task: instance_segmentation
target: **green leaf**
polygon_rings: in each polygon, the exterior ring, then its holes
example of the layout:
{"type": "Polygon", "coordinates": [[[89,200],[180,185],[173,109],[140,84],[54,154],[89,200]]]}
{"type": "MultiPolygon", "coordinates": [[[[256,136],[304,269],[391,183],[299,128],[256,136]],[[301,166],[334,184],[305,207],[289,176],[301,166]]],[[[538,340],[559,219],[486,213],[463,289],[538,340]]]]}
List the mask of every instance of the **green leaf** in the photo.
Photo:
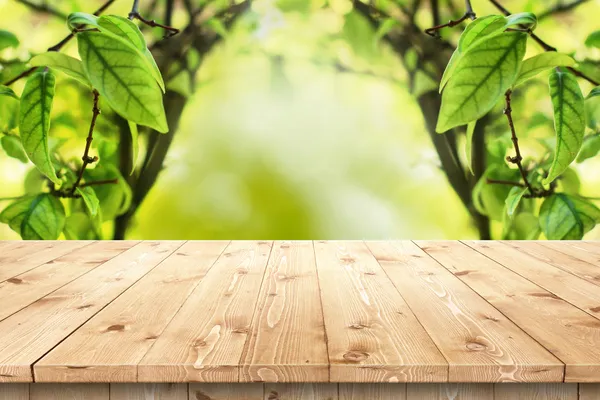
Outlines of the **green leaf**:
{"type": "Polygon", "coordinates": [[[515,239],[520,240],[534,240],[538,239],[541,232],[538,219],[536,216],[531,213],[527,213],[523,212],[518,214],[514,219],[513,226],[513,230],[516,235],[515,239]]]}
{"type": "Polygon", "coordinates": [[[41,174],[37,168],[31,168],[25,176],[25,178],[23,186],[26,194],[37,194],[41,192],[44,185],[45,185],[46,181],[45,177],[41,174]]]}
{"type": "Polygon", "coordinates": [[[62,72],[77,80],[81,83],[91,88],[91,83],[85,73],[82,62],[77,59],[58,52],[48,52],[35,56],[30,61],[31,66],[49,67],[62,72]]]}
{"type": "Polygon", "coordinates": [[[46,193],[35,196],[30,196],[24,197],[14,202],[5,209],[0,215],[0,222],[6,223],[25,240],[56,240],[64,228],[65,220],[65,213],[64,208],[59,199],[49,194],[46,193]]]}
{"type": "Polygon", "coordinates": [[[82,212],[73,212],[66,220],[65,226],[63,231],[67,240],[93,240],[98,239],[94,227],[94,223],[86,213],[82,212]]]}
{"type": "Polygon", "coordinates": [[[472,161],[472,144],[473,136],[477,121],[472,121],[467,125],[466,136],[465,151],[465,155],[467,160],[467,164],[472,174],[474,175],[472,161]]]}
{"type": "Polygon", "coordinates": [[[442,104],[436,129],[438,133],[442,133],[457,126],[463,125],[480,118],[492,109],[497,102],[512,85],[516,79],[520,69],[526,46],[527,34],[520,32],[508,32],[481,42],[468,51],[459,61],[442,95],[442,104]]]}
{"type": "Polygon", "coordinates": [[[585,44],[587,47],[591,47],[600,48],[600,29],[596,31],[591,33],[586,39],[585,44]]]}
{"type": "Polygon", "coordinates": [[[577,163],[581,163],[588,159],[595,157],[600,151],[600,134],[595,134],[593,135],[589,135],[584,138],[582,147],[577,157],[577,163]]]}
{"type": "Polygon", "coordinates": [[[507,17],[506,28],[510,28],[519,25],[523,25],[527,29],[533,31],[537,26],[537,17],[533,13],[527,12],[519,13],[511,15],[507,17]]]}
{"type": "Polygon", "coordinates": [[[111,15],[109,16],[101,16],[98,20],[98,26],[102,32],[110,32],[118,37],[126,40],[134,46],[145,58],[151,72],[161,88],[162,91],[165,92],[165,84],[159,69],[152,55],[148,49],[143,35],[136,24],[126,18],[118,16],[111,15]]]}
{"type": "Polygon", "coordinates": [[[79,51],[86,73],[92,84],[106,100],[109,105],[121,116],[137,124],[148,126],[164,134],[168,129],[162,98],[162,93],[143,55],[129,43],[112,35],[95,32],[81,32],[77,34],[79,51]]]}
{"type": "Polygon", "coordinates": [[[598,86],[591,90],[586,99],[589,99],[595,97],[600,96],[600,86],[598,86]]]}
{"type": "Polygon", "coordinates": [[[21,143],[21,141],[17,136],[11,135],[5,135],[0,139],[0,143],[8,156],[19,160],[24,163],[28,163],[29,160],[21,143]]]}
{"type": "Polygon", "coordinates": [[[520,176],[518,171],[511,169],[504,164],[499,165],[490,165],[473,189],[473,202],[475,207],[481,214],[486,215],[493,220],[502,221],[506,214],[505,210],[505,202],[512,188],[508,185],[492,184],[487,183],[487,179],[502,180],[518,182],[520,176]]]}
{"type": "Polygon", "coordinates": [[[0,96],[5,96],[13,98],[19,100],[19,98],[12,89],[6,86],[2,85],[0,85],[0,96]]]}
{"type": "Polygon", "coordinates": [[[130,173],[131,175],[134,172],[137,162],[139,152],[139,148],[138,129],[136,124],[128,121],[132,142],[132,169],[130,173]]]}
{"type": "Polygon", "coordinates": [[[559,71],[555,71],[550,76],[549,83],[554,112],[556,139],[556,149],[554,153],[554,159],[551,165],[547,178],[542,181],[543,185],[548,185],[558,177],[575,159],[582,146],[583,138],[585,130],[585,110],[584,99],[576,79],[572,74],[566,73],[559,71]]]}
{"type": "Polygon", "coordinates": [[[458,45],[449,62],[445,70],[440,85],[439,89],[440,94],[452,75],[459,60],[466,51],[473,46],[474,43],[478,43],[482,40],[491,37],[492,35],[501,33],[505,28],[506,18],[498,15],[491,15],[476,19],[467,26],[459,39],[458,45]]]}
{"type": "Polygon", "coordinates": [[[50,70],[34,72],[28,79],[22,94],[20,106],[19,126],[22,144],[29,158],[40,171],[52,181],[58,184],[60,181],[52,164],[48,146],[48,135],[50,127],[50,116],[55,90],[55,77],[50,70]]]}
{"type": "Polygon", "coordinates": [[[86,13],[81,12],[77,12],[69,15],[67,19],[67,23],[68,27],[72,30],[82,25],[98,26],[98,17],[94,15],[86,13]]]}
{"type": "Polygon", "coordinates": [[[576,64],[573,58],[566,54],[554,52],[546,52],[525,60],[522,65],[520,73],[513,87],[515,87],[544,71],[556,67],[571,67],[576,64]]]}
{"type": "Polygon", "coordinates": [[[523,197],[527,193],[528,189],[525,187],[514,186],[510,191],[508,196],[505,201],[506,205],[507,215],[512,217],[523,197]]]}
{"type": "Polygon", "coordinates": [[[540,225],[546,237],[550,240],[578,240],[582,239],[584,234],[590,231],[600,220],[600,209],[588,201],[560,193],[553,195],[545,200],[540,209],[540,225]]]}
{"type": "Polygon", "coordinates": [[[8,31],[4,30],[0,30],[0,51],[10,47],[15,48],[19,46],[19,41],[17,37],[12,33],[8,31]]]}
{"type": "Polygon", "coordinates": [[[378,28],[375,34],[375,39],[377,43],[381,40],[389,33],[393,30],[393,28],[399,25],[399,21],[395,18],[386,18],[380,23],[378,28]]]}
{"type": "Polygon", "coordinates": [[[93,188],[87,187],[82,188],[78,187],[76,191],[82,198],[91,216],[97,215],[99,207],[99,201],[93,188]]]}
{"type": "Polygon", "coordinates": [[[131,203],[132,195],[131,189],[116,167],[111,164],[101,163],[93,169],[87,169],[84,176],[86,181],[99,180],[117,179],[117,184],[100,185],[93,188],[99,200],[103,219],[105,221],[111,220],[124,213],[129,209],[131,203]]]}

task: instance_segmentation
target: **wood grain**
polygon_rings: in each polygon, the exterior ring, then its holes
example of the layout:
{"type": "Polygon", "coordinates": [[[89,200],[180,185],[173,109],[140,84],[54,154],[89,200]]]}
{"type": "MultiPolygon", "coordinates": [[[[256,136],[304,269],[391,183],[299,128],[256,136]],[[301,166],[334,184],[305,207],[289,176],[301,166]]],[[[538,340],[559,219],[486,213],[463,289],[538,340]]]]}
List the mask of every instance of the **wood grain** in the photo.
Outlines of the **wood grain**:
{"type": "Polygon", "coordinates": [[[0,283],[0,303],[2,307],[0,311],[0,320],[2,320],[66,284],[90,271],[136,244],[138,242],[96,242],[84,247],[79,248],[28,271],[0,283]]]}
{"type": "Polygon", "coordinates": [[[553,266],[526,252],[525,248],[530,246],[524,246],[517,243],[510,245],[498,242],[490,242],[481,247],[481,243],[473,243],[473,248],[530,281],[581,309],[594,317],[600,318],[600,287],[561,269],[553,266]]]}
{"type": "MultiPolygon", "coordinates": [[[[600,286],[600,272],[598,266],[600,266],[600,255],[597,250],[597,245],[591,245],[587,242],[571,242],[567,241],[557,242],[527,242],[529,248],[526,252],[552,264],[553,265],[595,284],[600,286]]],[[[513,246],[517,247],[518,242],[508,242],[513,246]]],[[[523,250],[523,245],[518,247],[523,250]]]]}
{"type": "Polygon", "coordinates": [[[539,243],[545,247],[554,249],[558,251],[596,266],[600,265],[600,242],[596,241],[540,241],[539,243]]]}
{"type": "Polygon", "coordinates": [[[242,358],[242,370],[240,382],[329,382],[329,364],[313,244],[306,242],[278,242],[274,245],[263,281],[252,323],[252,331],[246,344],[242,358]]]}
{"type": "Polygon", "coordinates": [[[30,396],[29,389],[29,384],[0,384],[0,400],[29,400],[30,396]]]}
{"type": "Polygon", "coordinates": [[[124,252],[93,270],[0,322],[0,382],[29,382],[33,379],[31,365],[68,336],[107,304],[113,300],[184,243],[182,242],[144,242],[124,252]]]}
{"type": "Polygon", "coordinates": [[[42,384],[34,384],[30,385],[30,399],[33,400],[110,400],[109,384],[71,384],[65,385],[52,383],[42,384]]]}
{"type": "Polygon", "coordinates": [[[263,400],[264,390],[263,384],[256,383],[234,384],[229,384],[191,383],[189,386],[189,400],[263,400]]]}
{"type": "Polygon", "coordinates": [[[579,400],[600,400],[600,384],[595,383],[593,384],[579,384],[579,400]]]}
{"type": "MultiPolygon", "coordinates": [[[[600,321],[485,256],[479,253],[473,253],[473,249],[461,243],[453,242],[424,242],[419,244],[432,256],[473,289],[552,353],[565,364],[565,382],[579,382],[596,381],[600,373],[600,321]]],[[[466,242],[470,246],[486,246],[486,243],[466,242]]]]}
{"type": "Polygon", "coordinates": [[[407,392],[406,399],[409,400],[494,400],[494,386],[500,386],[506,384],[499,384],[495,385],[489,384],[472,384],[457,383],[453,384],[411,384],[407,385],[407,392]]]}
{"type": "Polygon", "coordinates": [[[523,385],[519,384],[506,384],[502,385],[496,385],[494,389],[494,400],[530,400],[535,399],[578,400],[578,395],[577,384],[527,384],[523,385]]]}
{"type": "Polygon", "coordinates": [[[320,384],[304,383],[286,384],[266,383],[264,389],[264,400],[338,400],[338,386],[335,384],[320,384]]]}
{"type": "Polygon", "coordinates": [[[338,395],[339,393],[339,400],[406,400],[407,384],[386,384],[379,383],[375,384],[339,384],[338,395]]]}
{"type": "Polygon", "coordinates": [[[11,242],[8,248],[4,249],[0,258],[0,283],[10,278],[14,277],[68,253],[74,250],[91,244],[91,242],[81,241],[58,242],[48,241],[29,241],[25,242],[11,242]]]}
{"type": "Polygon", "coordinates": [[[412,242],[403,241],[399,242],[368,242],[369,247],[386,272],[390,277],[421,323],[449,362],[449,381],[454,382],[491,382],[562,381],[564,365],[519,328],[467,286],[430,257],[412,242]]]}
{"type": "Polygon", "coordinates": [[[162,384],[121,384],[117,383],[110,385],[110,400],[188,400],[188,384],[170,384],[166,383],[162,384]]]}
{"type": "Polygon", "coordinates": [[[394,286],[363,242],[328,242],[320,241],[315,244],[315,249],[327,337],[330,363],[330,381],[335,382],[388,382],[447,381],[447,363],[426,333],[394,286]]]}
{"type": "Polygon", "coordinates": [[[250,325],[271,249],[272,242],[232,242],[206,276],[189,297],[175,317],[140,363],[138,367],[138,382],[237,382],[239,378],[239,364],[250,329],[250,325]]]}
{"type": "Polygon", "coordinates": [[[137,365],[159,337],[193,290],[197,286],[228,244],[228,242],[187,242],[176,251],[172,256],[165,260],[63,342],[55,348],[34,366],[37,382],[137,382],[137,365]]]}

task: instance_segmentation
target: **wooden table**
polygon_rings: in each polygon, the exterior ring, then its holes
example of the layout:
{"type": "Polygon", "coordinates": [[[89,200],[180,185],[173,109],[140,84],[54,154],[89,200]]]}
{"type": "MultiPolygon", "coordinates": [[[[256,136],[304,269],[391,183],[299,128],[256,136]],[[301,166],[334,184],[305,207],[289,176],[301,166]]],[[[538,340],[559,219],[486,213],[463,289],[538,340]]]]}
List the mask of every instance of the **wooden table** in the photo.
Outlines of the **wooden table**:
{"type": "Polygon", "coordinates": [[[242,241],[226,242],[172,241],[74,242],[0,242],[0,399],[197,399],[202,400],[257,399],[409,399],[600,399],[600,242],[411,242],[311,241],[299,242],[242,241]]]}

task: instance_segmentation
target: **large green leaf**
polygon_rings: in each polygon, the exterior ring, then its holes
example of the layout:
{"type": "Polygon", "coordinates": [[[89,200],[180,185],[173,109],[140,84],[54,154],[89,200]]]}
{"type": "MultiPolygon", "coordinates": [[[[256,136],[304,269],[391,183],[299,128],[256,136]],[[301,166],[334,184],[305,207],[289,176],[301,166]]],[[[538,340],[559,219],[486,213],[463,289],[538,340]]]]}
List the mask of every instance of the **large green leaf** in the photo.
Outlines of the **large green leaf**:
{"type": "Polygon", "coordinates": [[[85,73],[82,62],[77,59],[58,52],[49,52],[34,56],[30,61],[31,66],[49,67],[62,72],[77,80],[87,86],[91,86],[91,83],[85,73]]]}
{"type": "Polygon", "coordinates": [[[115,36],[96,32],[90,31],[77,33],[79,52],[83,62],[86,73],[93,85],[117,113],[126,119],[141,125],[148,126],[160,132],[167,132],[168,128],[162,98],[162,93],[144,56],[132,45],[126,41],[115,36]]]}
{"type": "Polygon", "coordinates": [[[584,138],[582,147],[577,157],[577,162],[580,163],[586,160],[594,157],[600,153],[600,134],[595,134],[593,135],[589,135],[584,138]]]}
{"type": "Polygon", "coordinates": [[[24,148],[29,158],[39,170],[51,180],[56,183],[61,182],[57,176],[51,160],[48,145],[48,135],[50,127],[50,116],[55,90],[55,78],[52,72],[48,70],[36,72],[30,76],[26,84],[21,97],[19,121],[19,125],[21,140],[24,148]]]}
{"type": "Polygon", "coordinates": [[[0,85],[0,96],[5,96],[10,97],[14,99],[19,100],[19,98],[12,89],[6,86],[2,85],[0,85]]]}
{"type": "Polygon", "coordinates": [[[0,30],[0,51],[10,47],[15,48],[19,46],[19,41],[17,37],[12,33],[8,31],[4,30],[0,30]]]}
{"type": "Polygon", "coordinates": [[[0,140],[0,144],[5,151],[7,155],[11,157],[19,160],[24,163],[30,162],[29,160],[20,140],[17,136],[11,135],[4,135],[0,140]]]}
{"type": "Polygon", "coordinates": [[[98,26],[102,32],[110,32],[121,38],[125,39],[135,46],[134,47],[140,51],[145,58],[149,66],[154,77],[157,81],[164,93],[165,91],[165,84],[159,69],[153,57],[148,48],[144,37],[137,25],[128,19],[120,16],[109,15],[107,16],[101,16],[98,20],[98,26]]]}
{"type": "Polygon", "coordinates": [[[492,109],[497,102],[512,85],[516,79],[521,66],[526,46],[527,34],[522,32],[507,32],[480,42],[461,57],[442,94],[442,104],[436,130],[441,133],[457,126],[463,125],[480,118],[492,109]]]}
{"type": "Polygon", "coordinates": [[[96,216],[98,212],[99,206],[99,200],[93,188],[89,187],[79,188],[79,187],[75,190],[81,197],[89,212],[91,216],[96,216]]]}
{"type": "Polygon", "coordinates": [[[573,58],[566,54],[554,52],[546,52],[528,59],[523,62],[519,76],[513,86],[515,87],[544,71],[556,67],[571,67],[576,64],[573,58]]]}
{"type": "Polygon", "coordinates": [[[575,159],[581,148],[585,131],[585,111],[584,98],[576,79],[572,74],[566,73],[559,71],[555,71],[550,76],[549,83],[554,112],[556,139],[556,149],[554,153],[554,159],[551,165],[547,178],[543,180],[543,184],[547,185],[556,179],[575,159]]]}
{"type": "Polygon", "coordinates": [[[34,196],[30,196],[24,197],[14,202],[5,209],[0,215],[0,222],[6,223],[25,240],[54,240],[58,238],[64,227],[65,221],[65,213],[64,208],[59,199],[49,194],[45,193],[34,196]]]}
{"type": "Polygon", "coordinates": [[[100,180],[117,179],[117,184],[110,184],[95,186],[94,190],[99,200],[102,213],[102,217],[104,221],[111,220],[124,213],[129,209],[131,203],[132,195],[131,189],[116,167],[114,165],[101,162],[95,169],[87,169],[84,176],[87,181],[100,180]]]}
{"type": "Polygon", "coordinates": [[[480,40],[488,38],[495,34],[498,34],[505,29],[506,19],[505,17],[497,15],[491,15],[476,19],[467,26],[459,39],[458,45],[449,62],[445,70],[439,86],[439,91],[441,92],[452,75],[458,62],[462,56],[474,43],[478,43],[480,40]]]}
{"type": "Polygon", "coordinates": [[[582,239],[584,234],[590,231],[600,220],[600,210],[594,205],[587,201],[561,193],[553,195],[545,200],[540,209],[540,225],[546,237],[550,240],[578,240],[582,239]]]}

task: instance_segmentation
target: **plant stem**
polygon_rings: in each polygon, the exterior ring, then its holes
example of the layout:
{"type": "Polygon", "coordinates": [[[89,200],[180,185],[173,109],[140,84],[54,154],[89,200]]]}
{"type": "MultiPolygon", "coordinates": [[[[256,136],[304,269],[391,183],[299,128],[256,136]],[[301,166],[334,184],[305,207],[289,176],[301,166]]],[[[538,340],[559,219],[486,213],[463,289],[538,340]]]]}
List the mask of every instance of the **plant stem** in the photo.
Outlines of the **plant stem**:
{"type": "MultiPolygon", "coordinates": [[[[47,51],[59,51],[75,36],[74,33],[70,33],[70,34],[56,44],[48,48],[47,51]]],[[[27,70],[26,70],[17,76],[11,79],[2,85],[9,86],[21,79],[28,76],[34,72],[38,67],[33,67],[27,70]]],[[[117,0],[107,0],[101,7],[97,9],[93,14],[97,16],[101,14],[117,0]]]]}
{"type": "Polygon", "coordinates": [[[518,142],[518,138],[516,132],[512,115],[511,101],[512,91],[509,89],[505,94],[505,106],[504,113],[508,120],[509,125],[511,132],[511,139],[513,143],[516,155],[513,157],[508,156],[507,159],[510,162],[516,164],[519,170],[525,184],[531,195],[535,197],[535,192],[529,182],[527,177],[527,173],[524,168],[522,164],[522,158],[518,142]]]}
{"type": "Polygon", "coordinates": [[[66,19],[67,15],[57,9],[52,7],[47,4],[37,4],[29,0],[16,0],[17,2],[22,4],[36,11],[49,14],[55,16],[59,18],[66,19]]]}
{"type": "Polygon", "coordinates": [[[134,0],[131,11],[128,16],[129,19],[132,20],[136,19],[147,25],[151,27],[160,27],[168,32],[164,38],[166,39],[178,34],[180,30],[171,26],[158,23],[154,20],[148,20],[141,16],[139,12],[139,0],[134,0]]]}
{"type": "Polygon", "coordinates": [[[489,184],[497,184],[513,186],[521,187],[525,188],[526,186],[523,184],[519,182],[510,181],[506,180],[499,180],[487,178],[486,181],[489,184]]]}
{"type": "Polygon", "coordinates": [[[92,163],[97,161],[99,157],[95,156],[93,157],[89,156],[89,152],[93,138],[93,134],[96,123],[97,118],[101,111],[98,106],[99,100],[99,92],[94,89],[93,92],[93,113],[87,138],[84,153],[82,157],[83,164],[82,165],[79,172],[78,177],[70,192],[72,196],[73,195],[81,182],[84,173],[87,166],[92,163]]]}
{"type": "Polygon", "coordinates": [[[431,36],[436,37],[437,31],[446,27],[453,27],[459,24],[468,19],[475,20],[476,18],[476,14],[473,10],[470,0],[465,0],[465,12],[463,16],[457,20],[450,20],[448,23],[434,26],[425,30],[425,33],[431,36]]]}
{"type": "Polygon", "coordinates": [[[79,185],[80,188],[91,186],[96,186],[110,184],[116,184],[119,182],[118,178],[114,178],[114,179],[101,180],[95,181],[86,182],[79,185]]]}

